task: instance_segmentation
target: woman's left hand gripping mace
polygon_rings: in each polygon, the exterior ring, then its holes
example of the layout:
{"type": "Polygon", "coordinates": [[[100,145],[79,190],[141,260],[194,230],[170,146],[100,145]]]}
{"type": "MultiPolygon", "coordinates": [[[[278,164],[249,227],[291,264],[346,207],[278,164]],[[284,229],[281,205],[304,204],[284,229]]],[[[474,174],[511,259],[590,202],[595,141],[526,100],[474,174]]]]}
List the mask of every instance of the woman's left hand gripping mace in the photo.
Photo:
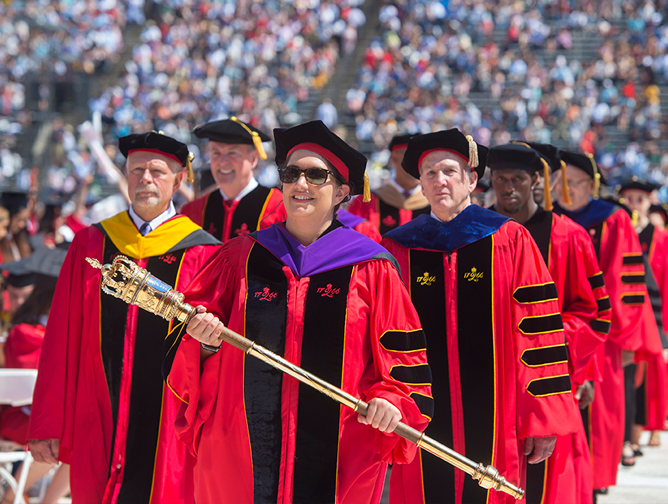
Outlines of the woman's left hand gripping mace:
{"type": "Polygon", "coordinates": [[[121,299],[127,303],[136,305],[171,322],[176,317],[179,321],[187,323],[196,312],[195,308],[183,301],[184,295],[178,292],[123,255],[118,255],[114,259],[112,264],[101,265],[98,260],[90,258],[85,259],[93,267],[101,270],[102,279],[100,288],[103,292],[121,299]]]}

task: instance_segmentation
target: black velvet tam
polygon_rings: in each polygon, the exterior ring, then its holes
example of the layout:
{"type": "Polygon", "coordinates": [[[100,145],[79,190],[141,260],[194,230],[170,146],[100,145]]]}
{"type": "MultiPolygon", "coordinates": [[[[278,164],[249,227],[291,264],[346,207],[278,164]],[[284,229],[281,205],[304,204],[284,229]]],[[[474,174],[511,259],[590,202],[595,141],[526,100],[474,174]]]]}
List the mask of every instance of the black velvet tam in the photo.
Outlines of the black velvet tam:
{"type": "Polygon", "coordinates": [[[525,144],[521,143],[512,143],[493,147],[489,150],[488,165],[492,171],[500,169],[518,169],[526,171],[530,173],[541,172],[545,169],[542,156],[537,151],[525,144]]]}
{"type": "Polygon", "coordinates": [[[583,154],[560,150],[559,154],[562,160],[566,163],[576,167],[585,172],[589,177],[593,179],[596,173],[600,173],[600,182],[602,186],[606,184],[603,174],[593,158],[583,154]]]}
{"type": "Polygon", "coordinates": [[[334,133],[327,128],[321,120],[315,120],[286,129],[274,129],[274,136],[276,147],[276,164],[280,167],[285,165],[289,156],[293,151],[302,149],[314,152],[326,159],[333,165],[346,182],[352,182],[354,194],[363,194],[367,158],[362,154],[350,146],[334,133]]]}
{"type": "Polygon", "coordinates": [[[161,133],[152,131],[145,133],[128,135],[119,139],[119,149],[123,155],[127,158],[129,154],[134,151],[145,151],[154,152],[165,156],[175,160],[185,167],[188,161],[189,153],[187,145],[161,133]]]}
{"type": "MultiPolygon", "coordinates": [[[[451,152],[459,156],[470,166],[470,144],[468,139],[462,132],[455,128],[453,129],[415,136],[410,139],[406,153],[402,162],[402,166],[406,172],[416,178],[420,178],[420,164],[423,158],[431,152],[440,150],[451,152]]],[[[484,175],[488,153],[488,148],[476,143],[476,147],[478,160],[478,166],[474,167],[479,179],[484,175]]]]}
{"type": "Polygon", "coordinates": [[[258,129],[235,118],[236,119],[226,119],[209,122],[195,127],[193,133],[199,138],[205,138],[217,142],[231,144],[241,144],[254,145],[253,136],[252,132],[256,132],[262,142],[266,142],[271,141],[271,137],[258,129]]]}

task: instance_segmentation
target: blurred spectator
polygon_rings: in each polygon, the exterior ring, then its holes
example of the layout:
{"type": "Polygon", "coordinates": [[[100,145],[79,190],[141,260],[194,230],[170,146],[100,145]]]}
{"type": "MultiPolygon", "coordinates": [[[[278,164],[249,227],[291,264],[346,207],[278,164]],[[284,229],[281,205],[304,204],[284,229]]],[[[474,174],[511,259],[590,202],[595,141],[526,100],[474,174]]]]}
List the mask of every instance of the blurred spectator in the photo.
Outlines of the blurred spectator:
{"type": "Polygon", "coordinates": [[[314,119],[322,121],[329,129],[333,129],[338,123],[338,118],[337,109],[329,98],[325,98],[316,110],[315,118],[314,119]]]}

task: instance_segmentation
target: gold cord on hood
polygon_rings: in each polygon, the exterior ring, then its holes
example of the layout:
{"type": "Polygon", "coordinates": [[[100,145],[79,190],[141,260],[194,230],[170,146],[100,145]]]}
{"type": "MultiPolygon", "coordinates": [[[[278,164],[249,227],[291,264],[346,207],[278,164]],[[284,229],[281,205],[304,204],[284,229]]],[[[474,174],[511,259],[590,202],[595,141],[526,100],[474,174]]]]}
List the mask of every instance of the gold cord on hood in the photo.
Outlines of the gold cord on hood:
{"type": "Polygon", "coordinates": [[[568,205],[572,204],[569,194],[567,179],[566,168],[566,163],[561,159],[561,175],[562,197],[564,204],[568,205]]]}
{"type": "Polygon", "coordinates": [[[468,141],[469,149],[469,159],[468,163],[469,167],[476,169],[479,166],[478,149],[477,143],[476,143],[471,135],[466,135],[466,140],[468,141]]]}
{"type": "Polygon", "coordinates": [[[241,126],[251,135],[253,143],[261,159],[265,160],[267,159],[267,155],[262,146],[262,141],[258,133],[252,130],[244,123],[234,116],[231,116],[229,119],[237,123],[241,126]]]}
{"type": "Polygon", "coordinates": [[[544,194],[544,206],[545,210],[552,211],[553,207],[551,196],[550,185],[549,181],[550,179],[550,169],[548,164],[542,156],[539,156],[541,161],[543,164],[544,188],[543,186],[544,194]]]}
{"type": "Polygon", "coordinates": [[[191,152],[189,152],[187,157],[186,164],[187,181],[189,184],[193,184],[195,180],[194,177],[194,173],[192,167],[192,160],[194,160],[195,155],[191,152]]]}
{"type": "Polygon", "coordinates": [[[594,177],[593,176],[594,182],[593,190],[592,193],[592,197],[597,200],[599,197],[600,182],[601,176],[596,163],[592,154],[586,152],[586,155],[589,159],[592,165],[593,169],[594,177]]]}

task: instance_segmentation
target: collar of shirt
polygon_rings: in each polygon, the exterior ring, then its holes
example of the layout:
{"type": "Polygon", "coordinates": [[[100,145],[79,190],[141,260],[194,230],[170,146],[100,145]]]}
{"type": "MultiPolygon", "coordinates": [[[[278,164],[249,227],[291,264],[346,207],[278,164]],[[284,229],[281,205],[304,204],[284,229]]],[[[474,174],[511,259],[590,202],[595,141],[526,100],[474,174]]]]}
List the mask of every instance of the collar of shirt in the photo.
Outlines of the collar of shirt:
{"type": "MultiPolygon", "coordinates": [[[[162,224],[171,218],[176,215],[176,211],[173,202],[170,202],[169,208],[164,212],[148,223],[150,227],[151,231],[156,229],[162,224]]],[[[133,208],[131,203],[129,210],[129,214],[138,229],[141,229],[142,225],[147,222],[137,215],[133,208]]]]}
{"type": "MultiPolygon", "coordinates": [[[[406,190],[401,186],[397,183],[395,178],[391,178],[389,182],[390,182],[400,194],[404,195],[404,194],[406,190]]],[[[415,193],[421,189],[421,187],[419,183],[418,185],[414,187],[415,188],[409,190],[409,197],[414,195],[415,193]]]]}
{"type": "MultiPolygon", "coordinates": [[[[253,177],[248,184],[234,199],[235,202],[240,200],[252,191],[259,185],[255,178],[253,177]]],[[[227,196],[222,189],[219,189],[220,192],[224,201],[229,201],[227,200],[233,199],[227,196]]]]}

